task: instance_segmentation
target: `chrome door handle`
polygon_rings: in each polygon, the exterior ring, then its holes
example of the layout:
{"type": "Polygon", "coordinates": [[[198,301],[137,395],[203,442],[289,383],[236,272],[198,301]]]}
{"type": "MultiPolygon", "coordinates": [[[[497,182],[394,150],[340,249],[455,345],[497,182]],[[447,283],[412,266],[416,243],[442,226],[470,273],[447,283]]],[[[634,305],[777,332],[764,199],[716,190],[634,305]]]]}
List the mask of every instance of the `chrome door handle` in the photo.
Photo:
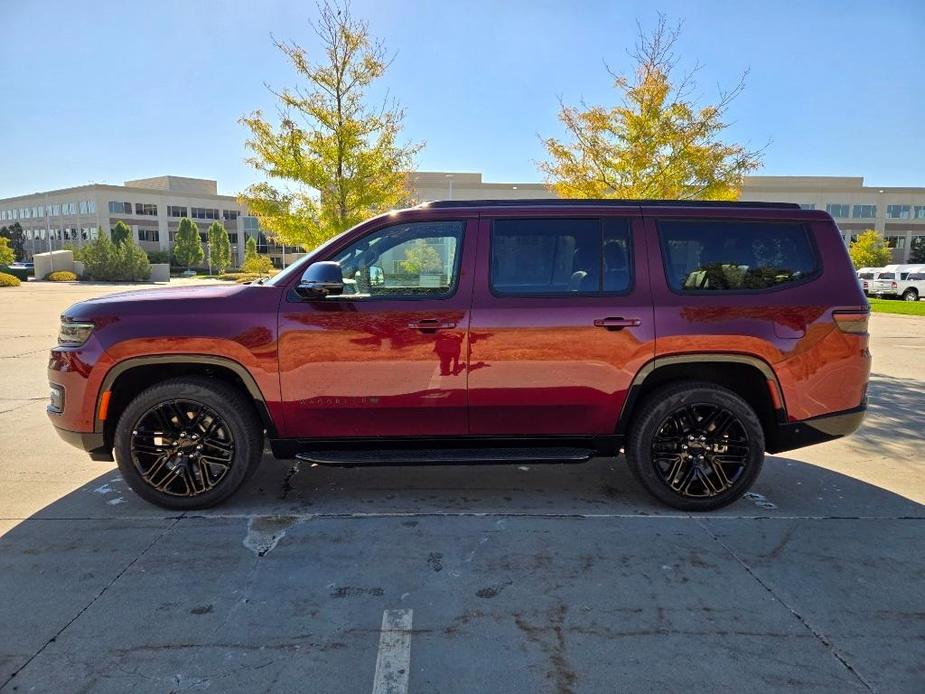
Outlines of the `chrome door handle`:
{"type": "Polygon", "coordinates": [[[611,330],[621,330],[627,327],[638,327],[641,323],[640,319],[633,318],[611,317],[599,319],[594,319],[594,327],[602,327],[611,330]]]}
{"type": "Polygon", "coordinates": [[[438,319],[422,319],[417,321],[413,321],[408,324],[409,328],[423,331],[430,332],[442,329],[452,329],[456,327],[456,323],[453,321],[442,321],[438,319]]]}

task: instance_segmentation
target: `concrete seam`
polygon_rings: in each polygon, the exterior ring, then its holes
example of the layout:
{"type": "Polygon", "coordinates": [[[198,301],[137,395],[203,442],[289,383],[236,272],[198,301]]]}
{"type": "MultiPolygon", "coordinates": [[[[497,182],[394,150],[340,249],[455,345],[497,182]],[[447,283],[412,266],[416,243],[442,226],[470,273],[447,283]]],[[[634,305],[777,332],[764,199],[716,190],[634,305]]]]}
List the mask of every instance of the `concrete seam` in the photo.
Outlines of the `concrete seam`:
{"type": "Polygon", "coordinates": [[[13,680],[22,671],[52,643],[56,641],[70,626],[86,612],[141,558],[157,543],[164,537],[182,520],[183,516],[181,515],[159,533],[108,583],[73,617],[50,638],[0,685],[0,691],[4,690],[13,680]]]}
{"type": "Polygon", "coordinates": [[[702,530],[725,550],[745,571],[781,605],[790,612],[797,621],[830,652],[833,657],[870,692],[875,692],[876,690],[835,647],[833,643],[820,631],[813,627],[808,620],[780,596],[775,591],[769,583],[765,581],[740,557],[699,519],[694,518],[695,522],[700,526],[702,530]]]}

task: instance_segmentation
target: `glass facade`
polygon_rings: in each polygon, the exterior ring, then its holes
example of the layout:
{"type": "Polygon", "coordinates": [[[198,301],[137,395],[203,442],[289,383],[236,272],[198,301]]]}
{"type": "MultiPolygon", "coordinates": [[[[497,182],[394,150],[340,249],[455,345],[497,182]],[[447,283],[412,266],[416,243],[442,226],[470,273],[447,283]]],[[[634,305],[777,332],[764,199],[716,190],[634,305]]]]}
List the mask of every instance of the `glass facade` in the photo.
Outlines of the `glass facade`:
{"type": "Polygon", "coordinates": [[[877,214],[877,209],[876,205],[868,204],[854,204],[852,211],[852,218],[875,218],[877,214]]]}
{"type": "Polygon", "coordinates": [[[828,203],[826,206],[826,211],[834,218],[849,218],[850,207],[848,204],[836,203],[828,203]]]}
{"type": "Polygon", "coordinates": [[[911,205],[893,204],[895,205],[888,205],[886,215],[889,219],[911,219],[911,205]]]}

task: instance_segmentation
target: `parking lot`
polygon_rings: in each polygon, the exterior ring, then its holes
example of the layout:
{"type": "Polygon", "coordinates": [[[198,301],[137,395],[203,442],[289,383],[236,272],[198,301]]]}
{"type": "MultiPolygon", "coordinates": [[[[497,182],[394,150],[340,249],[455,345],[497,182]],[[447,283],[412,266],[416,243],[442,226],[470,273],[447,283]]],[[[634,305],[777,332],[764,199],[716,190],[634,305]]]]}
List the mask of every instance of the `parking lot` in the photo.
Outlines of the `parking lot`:
{"type": "Polygon", "coordinates": [[[112,463],[96,463],[59,440],[46,420],[46,362],[61,310],[75,301],[122,288],[33,283],[3,292],[0,356],[0,691],[221,691],[402,692],[459,692],[639,692],[702,691],[923,692],[925,683],[925,318],[876,314],[871,321],[874,361],[870,411],[863,430],[849,439],[769,457],[752,494],[720,512],[691,516],[657,506],[631,477],[622,460],[597,459],[587,465],[347,469],[300,466],[267,459],[255,478],[227,504],[209,511],[177,515],[143,503],[126,487],[112,463]]]}

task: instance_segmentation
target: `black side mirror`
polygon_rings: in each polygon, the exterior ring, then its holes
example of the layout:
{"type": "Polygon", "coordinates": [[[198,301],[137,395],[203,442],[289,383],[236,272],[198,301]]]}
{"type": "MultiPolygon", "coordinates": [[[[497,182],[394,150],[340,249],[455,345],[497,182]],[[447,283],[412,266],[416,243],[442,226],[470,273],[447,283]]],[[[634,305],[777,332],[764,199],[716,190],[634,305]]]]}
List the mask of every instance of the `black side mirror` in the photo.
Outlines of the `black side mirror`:
{"type": "Polygon", "coordinates": [[[344,284],[341,267],[338,262],[328,261],[320,261],[310,264],[304,272],[295,290],[301,297],[314,299],[323,298],[333,295],[341,295],[344,290],[344,284]]]}

